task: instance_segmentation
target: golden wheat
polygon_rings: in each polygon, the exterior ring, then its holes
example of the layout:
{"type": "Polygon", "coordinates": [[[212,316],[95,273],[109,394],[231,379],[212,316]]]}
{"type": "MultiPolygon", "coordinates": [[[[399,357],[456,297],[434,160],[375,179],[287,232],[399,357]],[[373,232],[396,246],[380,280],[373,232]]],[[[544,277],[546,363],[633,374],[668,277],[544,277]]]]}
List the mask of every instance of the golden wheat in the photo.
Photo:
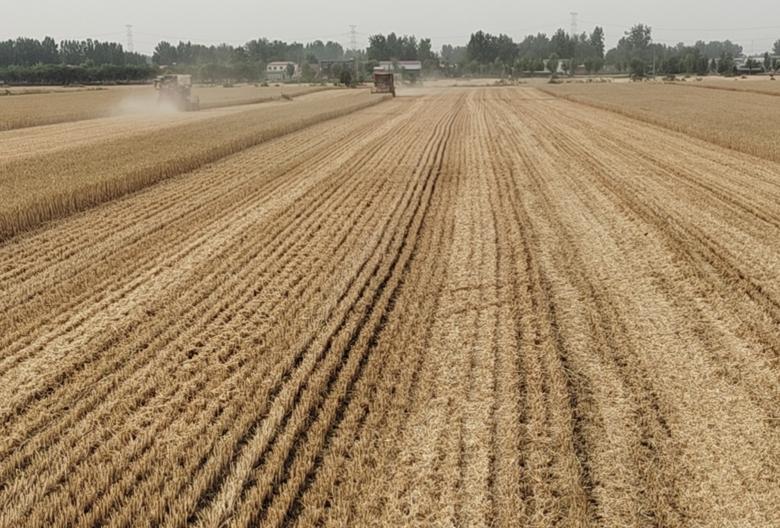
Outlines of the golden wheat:
{"type": "MultiPolygon", "coordinates": [[[[42,90],[0,97],[0,131],[119,115],[130,114],[148,113],[155,108],[157,96],[151,84],[137,86],[118,86],[101,89],[42,90]]],[[[196,86],[193,90],[193,94],[199,97],[201,105],[204,109],[246,104],[251,104],[280,99],[283,94],[294,97],[332,88],[316,85],[289,85],[268,87],[245,85],[228,88],[220,87],[196,86]]]]}
{"type": "Polygon", "coordinates": [[[762,77],[749,77],[745,79],[737,77],[728,79],[724,78],[713,78],[705,77],[695,81],[691,80],[685,81],[685,86],[710,89],[715,89],[740,92],[750,92],[767,95],[780,96],[780,82],[762,77]]]}
{"type": "MultiPolygon", "coordinates": [[[[0,244],[0,526],[158,526],[680,526],[777,525],[780,479],[777,409],[780,404],[780,223],[778,165],[606,111],[547,96],[534,88],[448,89],[422,97],[402,97],[285,135],[0,244]]],[[[244,127],[260,116],[237,116],[244,127]]]]}
{"type": "Polygon", "coordinates": [[[598,84],[573,83],[569,84],[552,85],[542,88],[546,93],[597,107],[614,111],[624,115],[667,128],[729,148],[780,163],[780,142],[777,138],[776,122],[780,122],[780,108],[774,96],[754,93],[719,90],[704,90],[686,85],[651,83],[612,83],[598,84]]]}
{"type": "MultiPolygon", "coordinates": [[[[103,142],[90,131],[91,141],[74,148],[60,149],[39,156],[12,158],[0,165],[4,177],[0,181],[0,239],[47,221],[117,197],[174,175],[186,172],[272,138],[380,102],[382,98],[362,92],[353,94],[335,92],[325,97],[316,97],[278,105],[251,107],[247,111],[219,113],[207,119],[202,116],[184,121],[172,130],[169,121],[156,121],[150,130],[141,127],[136,130],[133,125],[103,142]]],[[[60,127],[52,134],[41,139],[68,142],[68,127],[60,127]]]]}

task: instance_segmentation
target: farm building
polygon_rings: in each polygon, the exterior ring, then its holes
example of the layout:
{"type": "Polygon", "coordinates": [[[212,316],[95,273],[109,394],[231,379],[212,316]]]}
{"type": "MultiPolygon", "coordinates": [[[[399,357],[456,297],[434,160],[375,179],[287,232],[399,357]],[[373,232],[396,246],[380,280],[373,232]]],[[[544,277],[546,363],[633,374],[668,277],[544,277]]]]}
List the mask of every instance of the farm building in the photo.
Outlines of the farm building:
{"type": "Polygon", "coordinates": [[[385,71],[404,72],[415,73],[419,74],[422,69],[422,63],[419,61],[406,61],[403,60],[399,61],[380,61],[379,64],[378,69],[385,71]]]}
{"type": "Polygon", "coordinates": [[[266,67],[266,78],[271,81],[285,81],[297,77],[299,73],[299,68],[294,62],[286,61],[276,61],[268,63],[266,67]],[[293,68],[293,75],[289,76],[289,67],[291,64],[293,68]]]}
{"type": "Polygon", "coordinates": [[[735,60],[735,69],[737,73],[750,75],[752,74],[768,72],[770,69],[765,68],[763,55],[758,55],[756,56],[747,56],[737,57],[735,60]]]}
{"type": "Polygon", "coordinates": [[[422,63],[419,61],[405,61],[380,61],[379,66],[374,69],[374,71],[381,72],[392,72],[400,75],[403,80],[410,82],[417,82],[419,79],[422,72],[422,63]]]}
{"type": "Polygon", "coordinates": [[[355,61],[353,57],[349,59],[345,59],[323,60],[319,61],[320,77],[324,79],[336,79],[342,71],[346,70],[353,71],[355,67],[355,61]]]}

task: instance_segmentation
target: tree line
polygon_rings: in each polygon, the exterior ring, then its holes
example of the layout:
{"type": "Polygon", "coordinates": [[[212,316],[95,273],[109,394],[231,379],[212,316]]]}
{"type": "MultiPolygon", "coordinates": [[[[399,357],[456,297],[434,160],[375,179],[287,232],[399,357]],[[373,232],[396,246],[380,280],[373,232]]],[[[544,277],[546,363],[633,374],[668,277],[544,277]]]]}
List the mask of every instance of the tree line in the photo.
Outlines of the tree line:
{"type": "Polygon", "coordinates": [[[153,63],[159,65],[178,65],[233,64],[241,62],[253,62],[266,64],[272,61],[289,61],[299,63],[307,62],[315,63],[321,60],[336,60],[344,58],[345,52],[340,43],[329,41],[324,44],[320,39],[306,44],[296,42],[290,43],[278,40],[271,41],[263,38],[250,41],[242,46],[234,46],[226,44],[208,46],[189,42],[180,42],[175,45],[166,41],[159,42],[155,48],[152,58],[153,63]]]}
{"type": "MultiPolygon", "coordinates": [[[[638,23],[625,33],[615,48],[607,52],[607,63],[613,65],[617,71],[628,72],[633,76],[642,77],[652,73],[664,75],[690,74],[705,75],[710,74],[733,75],[736,71],[736,58],[743,54],[743,47],[728,40],[707,42],[700,40],[691,45],[680,43],[673,46],[653,42],[651,27],[638,23]]],[[[780,55],[780,39],[773,45],[774,57],[766,51],[760,59],[748,58],[745,65],[751,71],[755,70],[769,72],[777,70],[780,66],[777,55],[780,55]]]]}
{"type": "MultiPolygon", "coordinates": [[[[551,37],[543,33],[527,36],[518,43],[505,34],[493,35],[479,30],[472,34],[467,45],[462,47],[444,46],[440,56],[444,69],[454,75],[469,74],[485,74],[513,76],[543,72],[557,72],[570,73],[575,67],[589,73],[597,73],[608,67],[612,72],[623,72],[639,77],[654,73],[666,75],[717,73],[728,76],[735,72],[735,59],[742,55],[743,47],[728,40],[705,42],[701,40],[690,46],[683,43],[672,46],[653,42],[651,28],[643,24],[637,24],[625,32],[615,47],[606,52],[603,28],[596,26],[591,32],[572,35],[559,28],[551,37]]],[[[780,52],[780,39],[773,45],[774,57],[767,51],[761,60],[754,61],[755,67],[768,71],[778,70],[778,56],[780,52]]]]}
{"type": "Polygon", "coordinates": [[[669,75],[685,73],[703,75],[712,72],[727,74],[734,70],[734,58],[742,54],[742,47],[729,41],[696,42],[693,46],[687,46],[683,43],[673,46],[652,42],[652,28],[643,24],[637,24],[624,34],[615,48],[609,51],[606,59],[619,71],[627,71],[636,76],[643,76],[651,72],[669,75]]]}
{"type": "Polygon", "coordinates": [[[48,36],[40,40],[21,37],[14,40],[0,41],[0,80],[7,83],[60,84],[107,82],[126,82],[147,79],[154,75],[154,69],[148,64],[145,56],[141,54],[125,51],[121,44],[88,39],[84,40],[64,40],[58,43],[48,36]]]}
{"type": "MultiPolygon", "coordinates": [[[[307,43],[289,42],[259,38],[238,46],[225,44],[205,45],[188,42],[159,41],[151,57],[123,50],[122,44],[89,39],[56,41],[49,36],[40,40],[28,38],[0,41],[0,81],[15,83],[49,83],[53,84],[138,81],[151,78],[162,68],[172,72],[193,74],[199,81],[245,80],[254,82],[264,78],[266,65],[273,61],[287,61],[300,64],[305,82],[316,78],[316,64],[323,60],[337,61],[352,58],[358,60],[358,76],[366,79],[380,61],[419,60],[425,72],[437,72],[448,76],[471,75],[516,76],[560,71],[567,73],[577,69],[593,74],[606,69],[641,76],[653,73],[666,75],[719,73],[728,75],[735,71],[735,59],[742,54],[742,47],[730,41],[698,41],[692,45],[679,44],[671,46],[653,41],[651,27],[638,23],[625,33],[614,48],[606,51],[604,31],[600,26],[573,36],[561,28],[549,36],[544,33],[529,35],[518,41],[505,34],[496,35],[481,31],[474,32],[465,46],[444,45],[438,53],[432,49],[431,39],[393,33],[371,35],[366,50],[345,50],[338,42],[317,40],[307,43]]],[[[773,46],[774,57],[767,52],[762,59],[748,65],[767,70],[778,69],[780,38],[773,46]]]]}
{"type": "Polygon", "coordinates": [[[264,79],[266,64],[275,61],[289,61],[303,66],[305,80],[313,80],[313,70],[310,66],[322,60],[340,60],[351,55],[338,42],[316,40],[305,44],[297,42],[288,43],[283,41],[262,38],[252,40],[241,46],[235,46],[226,44],[214,45],[195,44],[191,42],[180,42],[175,45],[166,41],[159,42],[155,48],[152,58],[154,64],[176,72],[193,74],[199,81],[214,82],[226,79],[252,81],[264,79]]]}
{"type": "Polygon", "coordinates": [[[76,40],[63,40],[58,44],[52,38],[48,36],[41,40],[21,37],[15,40],[0,41],[0,67],[15,66],[31,66],[40,64],[49,65],[59,64],[66,65],[113,65],[117,66],[132,65],[143,65],[147,63],[146,57],[141,54],[125,51],[121,44],[88,39],[82,41],[76,40]]]}
{"type": "MultiPolygon", "coordinates": [[[[233,46],[225,44],[208,46],[181,41],[177,45],[164,41],[157,44],[152,59],[153,63],[176,71],[194,74],[198,79],[207,81],[221,77],[251,81],[262,79],[265,65],[273,61],[288,61],[301,65],[302,81],[314,80],[315,65],[324,60],[335,61],[354,59],[358,62],[358,78],[367,78],[380,61],[401,60],[420,60],[429,72],[439,67],[438,55],[432,50],[431,39],[418,39],[414,36],[390,34],[380,34],[369,36],[369,46],[364,50],[345,50],[338,42],[317,40],[305,44],[296,42],[289,43],[278,40],[258,39],[250,41],[242,46],[233,46]]],[[[343,67],[337,66],[328,70],[331,74],[344,72],[343,67]]]]}
{"type": "Polygon", "coordinates": [[[571,35],[562,29],[557,30],[552,36],[542,33],[527,36],[517,43],[509,36],[504,34],[494,35],[480,31],[472,34],[467,45],[463,47],[444,46],[442,50],[443,67],[452,74],[483,74],[516,75],[545,71],[551,61],[567,70],[575,64],[584,64],[587,70],[593,72],[599,71],[604,67],[605,44],[603,28],[596,26],[591,32],[571,35]]]}

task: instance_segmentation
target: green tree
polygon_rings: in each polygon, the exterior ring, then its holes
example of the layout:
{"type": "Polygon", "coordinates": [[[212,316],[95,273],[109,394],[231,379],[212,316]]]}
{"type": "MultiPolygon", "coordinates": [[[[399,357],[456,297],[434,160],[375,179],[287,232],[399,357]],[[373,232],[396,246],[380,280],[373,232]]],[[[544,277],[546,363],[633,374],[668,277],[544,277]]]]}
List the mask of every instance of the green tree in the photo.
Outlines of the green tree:
{"type": "Polygon", "coordinates": [[[419,40],[418,47],[418,60],[420,60],[425,71],[431,71],[437,69],[439,65],[438,58],[432,49],[431,38],[424,38],[419,40]]]}
{"type": "Polygon", "coordinates": [[[337,60],[344,58],[344,50],[341,44],[333,41],[328,41],[325,45],[324,51],[326,56],[323,58],[337,60]]]}
{"type": "Polygon", "coordinates": [[[177,63],[177,49],[170,43],[166,41],[159,42],[155,48],[152,59],[154,64],[161,65],[169,65],[177,63]]]}
{"type": "Polygon", "coordinates": [[[604,65],[604,59],[596,57],[591,57],[584,60],[584,64],[586,71],[590,74],[599,72],[603,69],[604,65]]]}
{"type": "Polygon", "coordinates": [[[395,33],[391,33],[385,36],[381,34],[371,35],[369,38],[369,45],[366,51],[366,55],[365,59],[372,61],[408,60],[431,61],[435,56],[431,50],[431,46],[430,39],[421,39],[420,41],[414,36],[403,35],[399,37],[395,33]]]}
{"type": "Polygon", "coordinates": [[[718,65],[718,73],[728,76],[733,75],[735,66],[734,57],[730,54],[724,52],[721,56],[718,65]]]}
{"type": "Polygon", "coordinates": [[[774,56],[775,55],[780,55],[780,39],[778,39],[778,40],[774,42],[773,49],[774,56]]]}
{"type": "Polygon", "coordinates": [[[465,62],[467,58],[467,49],[462,46],[442,45],[441,56],[442,60],[448,63],[453,64],[459,64],[465,62]]]}
{"type": "Polygon", "coordinates": [[[637,24],[625,33],[625,38],[631,49],[642,52],[648,49],[652,40],[652,31],[649,26],[642,24],[637,24]]]}
{"type": "Polygon", "coordinates": [[[417,55],[419,60],[423,62],[433,60],[435,59],[435,55],[432,50],[431,38],[423,38],[419,40],[417,55]]]}
{"type": "Polygon", "coordinates": [[[46,36],[41,43],[41,48],[39,62],[43,64],[55,64],[59,63],[58,47],[55,41],[50,36],[46,36]]]}
{"type": "Polygon", "coordinates": [[[295,73],[296,68],[294,64],[292,63],[288,63],[286,67],[286,74],[288,79],[292,79],[295,73]]]}
{"type": "Polygon", "coordinates": [[[494,63],[498,55],[497,37],[479,30],[475,33],[471,34],[467,47],[467,54],[469,59],[476,62],[481,65],[490,64],[494,63]]]}
{"type": "Polygon", "coordinates": [[[340,83],[346,86],[351,86],[353,81],[352,76],[352,72],[348,69],[344,69],[340,72],[339,79],[340,83]]]}
{"type": "Polygon", "coordinates": [[[338,43],[331,41],[324,43],[320,40],[316,40],[305,45],[306,56],[314,57],[313,64],[320,60],[339,60],[343,58],[344,54],[343,47],[338,43]]]}
{"type": "Polygon", "coordinates": [[[542,60],[548,57],[554,50],[551,49],[550,39],[548,38],[546,34],[538,33],[540,34],[526,36],[518,45],[518,54],[522,57],[529,60],[542,60]]]}
{"type": "Polygon", "coordinates": [[[367,49],[367,53],[369,60],[381,61],[386,60],[390,57],[390,52],[385,35],[381,34],[377,34],[369,36],[369,46],[367,49]]]}
{"type": "Polygon", "coordinates": [[[309,62],[304,62],[301,68],[301,77],[303,81],[309,83],[314,80],[314,70],[309,62]]]}
{"type": "Polygon", "coordinates": [[[643,60],[638,57],[636,57],[630,60],[629,67],[631,76],[635,78],[644,78],[646,74],[646,64],[643,60]]]}
{"type": "Polygon", "coordinates": [[[559,62],[559,57],[556,53],[552,53],[548,58],[546,68],[551,73],[554,78],[558,70],[559,62]]]}
{"type": "Polygon", "coordinates": [[[604,31],[602,27],[596,26],[590,36],[589,41],[590,46],[595,50],[599,58],[604,59],[605,48],[604,31]]]}
{"type": "Polygon", "coordinates": [[[652,35],[651,28],[643,24],[637,24],[625,32],[624,36],[620,39],[616,47],[608,52],[606,56],[607,63],[615,65],[621,71],[627,68],[631,70],[632,63],[636,66],[638,61],[642,63],[641,70],[645,72],[645,65],[652,61],[653,50],[657,48],[652,45],[652,35]]]}
{"type": "Polygon", "coordinates": [[[562,29],[558,29],[551,39],[550,44],[554,53],[563,58],[573,58],[575,51],[575,41],[562,29]]]}
{"type": "Polygon", "coordinates": [[[495,39],[496,53],[496,59],[505,67],[511,67],[518,53],[518,48],[512,38],[505,34],[501,34],[495,39]]]}

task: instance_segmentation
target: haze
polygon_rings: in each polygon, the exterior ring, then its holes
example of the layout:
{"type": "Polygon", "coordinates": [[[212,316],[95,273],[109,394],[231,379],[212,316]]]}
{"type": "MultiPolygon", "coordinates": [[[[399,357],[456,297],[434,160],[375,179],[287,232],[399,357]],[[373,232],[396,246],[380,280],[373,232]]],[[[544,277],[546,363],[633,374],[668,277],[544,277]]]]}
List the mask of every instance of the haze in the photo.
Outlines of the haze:
{"type": "Polygon", "coordinates": [[[139,0],[123,2],[108,2],[96,0],[33,0],[22,2],[2,1],[3,23],[0,38],[6,39],[21,36],[83,39],[88,37],[125,42],[125,24],[133,24],[135,50],[149,54],[159,40],[189,40],[205,44],[227,43],[240,44],[259,36],[289,41],[334,40],[350,47],[349,24],[357,25],[358,47],[365,47],[369,34],[392,31],[432,38],[436,50],[444,43],[465,44],[471,31],[483,29],[492,33],[506,33],[516,38],[539,31],[551,33],[560,26],[569,31],[572,11],[579,12],[579,30],[589,30],[597,24],[605,28],[608,46],[613,46],[628,26],[640,22],[653,26],[654,41],[672,44],[682,41],[729,39],[742,44],[747,52],[766,50],[780,35],[780,4],[775,0],[756,0],[742,4],[718,0],[706,3],[690,0],[660,0],[638,7],[635,3],[616,0],[556,2],[524,2],[501,0],[475,2],[434,0],[381,2],[374,0],[346,0],[328,3],[303,0],[292,2],[253,2],[242,0],[199,2],[179,0],[139,0]]]}

